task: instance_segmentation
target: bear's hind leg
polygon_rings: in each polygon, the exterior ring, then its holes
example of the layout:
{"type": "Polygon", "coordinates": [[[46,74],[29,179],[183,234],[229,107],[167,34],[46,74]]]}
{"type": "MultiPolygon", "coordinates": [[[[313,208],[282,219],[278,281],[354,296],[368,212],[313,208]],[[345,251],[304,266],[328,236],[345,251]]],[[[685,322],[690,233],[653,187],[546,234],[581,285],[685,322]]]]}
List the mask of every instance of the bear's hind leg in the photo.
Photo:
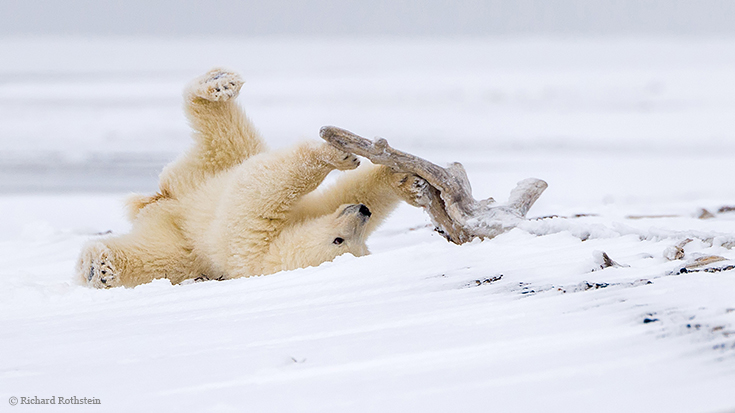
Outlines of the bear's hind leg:
{"type": "Polygon", "coordinates": [[[193,130],[194,146],[177,160],[165,168],[160,177],[160,193],[168,197],[177,197],[195,188],[203,182],[217,173],[231,168],[252,156],[265,151],[267,147],[260,135],[235,100],[243,83],[242,78],[236,73],[222,69],[216,68],[197,78],[188,85],[184,93],[186,115],[193,130]]]}
{"type": "Polygon", "coordinates": [[[209,163],[204,167],[217,169],[213,172],[231,167],[254,155],[266,150],[265,142],[235,100],[244,82],[238,74],[224,69],[216,68],[197,78],[189,84],[185,92],[185,108],[186,114],[194,131],[195,145],[193,152],[198,154],[202,162],[209,163]]]}
{"type": "MultiPolygon", "coordinates": [[[[149,239],[133,239],[128,234],[118,238],[90,242],[84,247],[77,263],[76,272],[81,283],[93,288],[104,289],[118,287],[133,287],[151,282],[156,279],[166,278],[173,284],[177,284],[186,279],[194,278],[205,273],[204,269],[187,249],[180,246],[176,240],[156,242],[149,239]]],[[[206,275],[213,279],[217,278],[217,274],[206,275]]]]}

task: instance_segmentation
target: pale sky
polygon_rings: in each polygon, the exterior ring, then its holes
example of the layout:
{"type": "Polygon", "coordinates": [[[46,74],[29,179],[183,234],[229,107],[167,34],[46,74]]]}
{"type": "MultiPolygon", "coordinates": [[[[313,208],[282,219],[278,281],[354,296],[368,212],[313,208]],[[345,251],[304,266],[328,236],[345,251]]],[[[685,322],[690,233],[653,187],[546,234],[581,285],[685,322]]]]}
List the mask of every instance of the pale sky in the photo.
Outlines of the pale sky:
{"type": "Polygon", "coordinates": [[[735,0],[411,0],[209,0],[205,1],[181,0],[0,0],[0,36],[61,34],[82,35],[168,35],[369,35],[450,36],[454,35],[541,34],[575,35],[584,34],[735,35],[735,0]]]}

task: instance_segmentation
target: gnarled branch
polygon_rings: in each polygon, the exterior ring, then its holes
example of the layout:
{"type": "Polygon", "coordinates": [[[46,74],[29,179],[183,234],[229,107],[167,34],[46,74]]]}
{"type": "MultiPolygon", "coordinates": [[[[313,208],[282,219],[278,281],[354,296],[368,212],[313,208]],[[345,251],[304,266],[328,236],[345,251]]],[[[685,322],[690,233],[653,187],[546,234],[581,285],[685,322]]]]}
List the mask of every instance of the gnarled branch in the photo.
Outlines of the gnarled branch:
{"type": "Polygon", "coordinates": [[[508,203],[496,206],[494,199],[474,200],[468,177],[462,165],[456,162],[445,168],[441,167],[421,158],[390,147],[385,139],[379,139],[374,142],[337,127],[326,126],[320,129],[320,136],[329,143],[347,152],[365,157],[374,163],[389,166],[399,171],[411,173],[421,177],[429,183],[429,202],[425,209],[439,232],[451,242],[458,244],[468,242],[475,238],[492,238],[514,227],[524,219],[529,209],[547,187],[546,182],[532,178],[521,181],[511,193],[508,203]]]}

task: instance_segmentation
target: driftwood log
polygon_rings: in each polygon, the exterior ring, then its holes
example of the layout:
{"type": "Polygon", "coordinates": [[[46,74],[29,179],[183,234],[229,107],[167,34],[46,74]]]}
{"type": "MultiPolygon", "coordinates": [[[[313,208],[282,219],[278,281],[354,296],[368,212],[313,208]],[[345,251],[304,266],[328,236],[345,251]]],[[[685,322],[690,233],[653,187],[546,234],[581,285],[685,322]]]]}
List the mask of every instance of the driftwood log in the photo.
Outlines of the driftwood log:
{"type": "Polygon", "coordinates": [[[492,197],[478,201],[473,197],[468,177],[462,165],[456,162],[444,168],[414,155],[403,152],[390,147],[385,139],[369,140],[343,129],[331,126],[326,126],[320,129],[320,137],[340,149],[366,158],[374,163],[388,166],[398,171],[414,174],[424,179],[429,185],[428,200],[423,207],[430,217],[438,232],[451,242],[461,244],[471,241],[476,238],[485,239],[492,238],[515,227],[524,220],[529,209],[548,186],[546,182],[532,178],[521,181],[511,192],[508,203],[498,205],[492,197]]]}

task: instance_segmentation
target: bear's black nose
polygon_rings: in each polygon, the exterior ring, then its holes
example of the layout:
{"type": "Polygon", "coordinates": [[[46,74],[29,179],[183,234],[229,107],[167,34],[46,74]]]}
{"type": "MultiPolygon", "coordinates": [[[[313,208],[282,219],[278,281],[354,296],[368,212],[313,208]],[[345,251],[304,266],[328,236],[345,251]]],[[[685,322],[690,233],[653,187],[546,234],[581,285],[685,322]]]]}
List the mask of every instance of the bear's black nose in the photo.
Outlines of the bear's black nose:
{"type": "Polygon", "coordinates": [[[365,205],[361,204],[360,203],[359,212],[359,213],[367,217],[370,217],[372,213],[371,212],[365,205]]]}

